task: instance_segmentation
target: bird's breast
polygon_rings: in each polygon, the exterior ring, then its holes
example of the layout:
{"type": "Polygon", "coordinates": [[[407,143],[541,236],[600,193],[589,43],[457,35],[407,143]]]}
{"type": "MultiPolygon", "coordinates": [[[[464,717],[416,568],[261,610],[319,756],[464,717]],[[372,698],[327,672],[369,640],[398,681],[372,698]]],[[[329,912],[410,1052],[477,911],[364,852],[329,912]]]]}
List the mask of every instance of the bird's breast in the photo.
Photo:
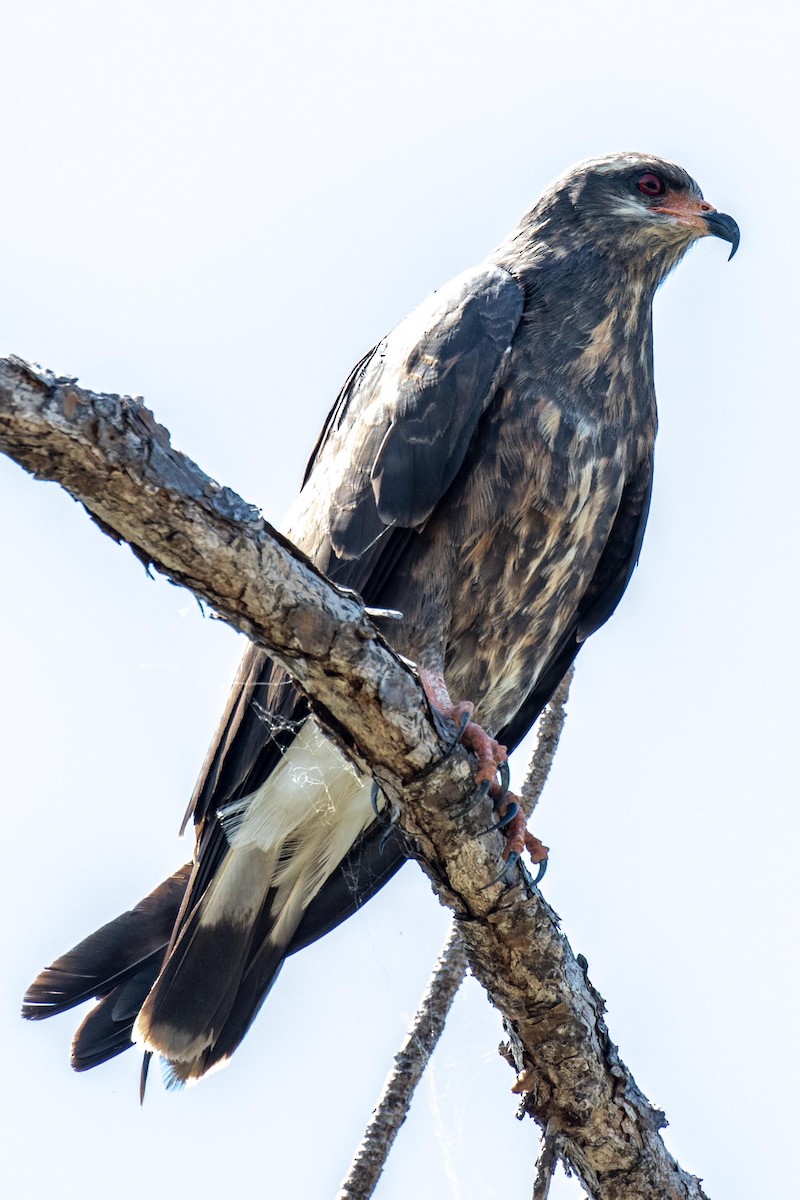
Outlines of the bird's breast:
{"type": "Polygon", "coordinates": [[[478,535],[468,539],[453,568],[451,621],[447,636],[445,673],[452,695],[476,700],[479,719],[495,730],[510,719],[548,661],[588,587],[608,539],[624,486],[624,475],[616,458],[587,456],[567,470],[552,463],[544,472],[531,471],[509,508],[505,508],[478,535]],[[558,503],[553,502],[552,491],[558,492],[558,503]]]}
{"type": "Polygon", "coordinates": [[[506,725],[540,675],[574,617],[607,543],[627,478],[639,455],[644,432],[641,421],[620,426],[604,418],[602,412],[571,397],[566,403],[554,389],[527,389],[523,401],[508,392],[486,417],[466,468],[413,547],[397,581],[400,590],[392,604],[407,615],[399,635],[403,652],[429,669],[443,668],[451,697],[475,701],[477,717],[490,731],[506,725]]]}

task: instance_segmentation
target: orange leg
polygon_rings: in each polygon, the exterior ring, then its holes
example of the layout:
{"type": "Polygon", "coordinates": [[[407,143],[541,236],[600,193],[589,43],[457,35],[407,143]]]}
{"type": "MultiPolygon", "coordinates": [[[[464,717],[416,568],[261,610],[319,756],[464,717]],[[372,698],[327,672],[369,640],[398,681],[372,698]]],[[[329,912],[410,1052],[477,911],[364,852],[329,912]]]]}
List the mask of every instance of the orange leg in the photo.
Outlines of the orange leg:
{"type": "Polygon", "coordinates": [[[421,669],[420,677],[427,697],[432,706],[462,730],[460,739],[463,745],[474,753],[478,760],[477,783],[487,785],[488,792],[496,802],[501,820],[499,824],[505,830],[506,840],[503,859],[515,861],[527,849],[534,864],[546,862],[549,848],[527,830],[525,816],[519,805],[518,799],[496,780],[497,771],[507,763],[507,749],[489,736],[471,717],[474,709],[473,703],[465,701],[453,704],[441,674],[421,669]],[[505,821],[512,807],[517,810],[505,821]]]}
{"type": "Polygon", "coordinates": [[[450,698],[444,679],[439,673],[421,670],[420,676],[423,687],[430,703],[438,712],[450,720],[459,728],[463,727],[460,739],[463,745],[474,753],[478,760],[478,769],[475,781],[479,784],[493,781],[497,771],[507,760],[507,749],[493,739],[475,722],[470,719],[474,709],[473,703],[465,701],[454,704],[450,698]]]}

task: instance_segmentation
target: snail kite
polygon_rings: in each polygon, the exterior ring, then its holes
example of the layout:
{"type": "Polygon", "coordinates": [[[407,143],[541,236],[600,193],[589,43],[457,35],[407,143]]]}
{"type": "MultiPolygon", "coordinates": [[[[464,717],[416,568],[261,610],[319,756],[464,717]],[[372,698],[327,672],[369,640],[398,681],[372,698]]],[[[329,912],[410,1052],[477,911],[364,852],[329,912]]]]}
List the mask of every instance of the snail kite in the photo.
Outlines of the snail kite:
{"type": "MultiPolygon", "coordinates": [[[[653,156],[625,153],[589,160],[559,177],[491,255],[432,295],[355,366],[328,416],[285,531],[335,582],[358,592],[367,605],[403,614],[384,629],[392,646],[416,663],[431,703],[461,721],[487,780],[540,714],[581,645],[615,610],[639,556],[651,492],[656,415],[652,349],[653,292],[696,239],[711,234],[738,246],[737,224],[708,204],[688,173],[653,156]]],[[[24,1016],[40,1019],[95,996],[99,1000],[75,1036],[72,1064],[81,1071],[136,1043],[162,1057],[169,1081],[191,1081],[229,1057],[244,1036],[286,957],[328,931],[377,890],[404,860],[399,841],[381,845],[383,830],[371,803],[371,784],[339,755],[281,670],[253,646],[247,651],[189,808],[197,833],[195,858],[142,901],[42,971],[25,996],[24,1016]]]]}

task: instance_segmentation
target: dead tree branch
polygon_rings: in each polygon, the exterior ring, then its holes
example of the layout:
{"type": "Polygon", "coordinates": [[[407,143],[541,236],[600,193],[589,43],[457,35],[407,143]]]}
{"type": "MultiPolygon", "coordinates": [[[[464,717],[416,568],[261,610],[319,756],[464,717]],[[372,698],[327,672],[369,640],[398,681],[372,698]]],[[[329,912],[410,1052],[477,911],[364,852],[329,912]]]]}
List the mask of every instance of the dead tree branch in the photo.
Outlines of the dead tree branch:
{"type": "Polygon", "coordinates": [[[551,769],[566,720],[566,706],[575,669],[573,664],[567,671],[557,688],[549,704],[539,720],[536,745],[521,792],[520,801],[525,814],[528,819],[539,802],[551,769]]]}
{"type": "Polygon", "coordinates": [[[559,1158],[556,1138],[546,1133],[543,1138],[541,1150],[539,1155],[532,1196],[532,1200],[548,1200],[551,1184],[559,1158]]]}
{"type": "Polygon", "coordinates": [[[265,649],[291,673],[341,746],[375,776],[385,795],[400,808],[400,824],[443,901],[454,911],[472,970],[506,1020],[525,1110],[559,1139],[566,1158],[595,1200],[701,1200],[700,1182],[683,1171],[666,1150],[658,1132],[666,1120],[643,1096],[608,1037],[601,1000],[560,932],[556,914],[522,876],[512,889],[487,885],[497,874],[502,836],[480,836],[488,814],[463,803],[472,788],[471,766],[464,751],[442,759],[443,746],[414,673],[384,644],[358,603],[335,589],[253,509],[227,488],[220,487],[171,447],[168,434],[137,400],[93,393],[14,359],[0,360],[0,448],[38,478],[56,480],[82,502],[106,532],[129,543],[139,557],[210,604],[223,618],[265,649]]]}
{"type": "Polygon", "coordinates": [[[466,954],[457,927],[453,924],[404,1042],[396,1055],[381,1096],[338,1194],[336,1200],[368,1200],[372,1196],[397,1135],[408,1114],[412,1097],[444,1028],[447,1016],[463,979],[467,965],[466,954]]]}

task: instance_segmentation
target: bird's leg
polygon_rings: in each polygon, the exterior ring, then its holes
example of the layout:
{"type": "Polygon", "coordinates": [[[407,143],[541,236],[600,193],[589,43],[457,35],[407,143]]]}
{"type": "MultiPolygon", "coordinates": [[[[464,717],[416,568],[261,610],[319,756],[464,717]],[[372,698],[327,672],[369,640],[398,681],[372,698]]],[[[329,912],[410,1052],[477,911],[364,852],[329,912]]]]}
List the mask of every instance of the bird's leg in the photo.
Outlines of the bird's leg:
{"type": "Polygon", "coordinates": [[[549,848],[527,830],[527,822],[518,797],[508,790],[509,779],[506,748],[494,740],[476,723],[471,720],[474,709],[473,703],[465,701],[453,704],[441,673],[421,669],[419,673],[423,688],[430,703],[438,712],[453,722],[460,731],[459,741],[476,755],[479,764],[476,779],[479,791],[492,797],[500,819],[491,829],[504,829],[506,840],[503,856],[508,869],[512,868],[526,848],[534,864],[546,863],[549,848]]]}
{"type": "Polygon", "coordinates": [[[490,785],[498,772],[507,762],[507,749],[493,739],[476,723],[471,719],[475,706],[470,702],[464,701],[454,704],[450,697],[443,677],[440,673],[421,669],[419,674],[427,698],[436,711],[453,722],[460,731],[460,742],[478,758],[478,770],[476,774],[476,783],[490,785]]]}

